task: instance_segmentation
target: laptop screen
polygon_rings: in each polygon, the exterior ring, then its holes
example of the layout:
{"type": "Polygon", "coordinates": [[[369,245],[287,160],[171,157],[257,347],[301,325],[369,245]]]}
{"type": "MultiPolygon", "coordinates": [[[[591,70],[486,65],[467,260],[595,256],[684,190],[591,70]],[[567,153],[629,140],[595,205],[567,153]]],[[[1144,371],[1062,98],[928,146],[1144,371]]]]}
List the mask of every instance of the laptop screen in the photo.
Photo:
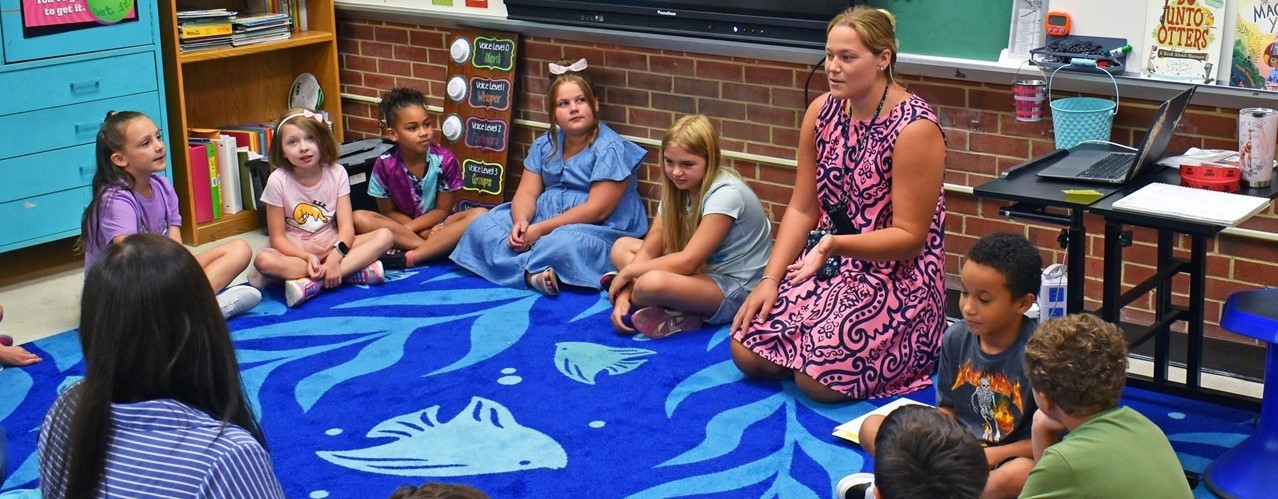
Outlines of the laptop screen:
{"type": "Polygon", "coordinates": [[[1139,174],[1163,156],[1170,141],[1175,134],[1175,129],[1196,90],[1196,86],[1191,85],[1188,89],[1161,104],[1150,127],[1142,145],[1138,150],[1134,166],[1128,173],[1126,180],[1130,180],[1139,176],[1139,174]]]}

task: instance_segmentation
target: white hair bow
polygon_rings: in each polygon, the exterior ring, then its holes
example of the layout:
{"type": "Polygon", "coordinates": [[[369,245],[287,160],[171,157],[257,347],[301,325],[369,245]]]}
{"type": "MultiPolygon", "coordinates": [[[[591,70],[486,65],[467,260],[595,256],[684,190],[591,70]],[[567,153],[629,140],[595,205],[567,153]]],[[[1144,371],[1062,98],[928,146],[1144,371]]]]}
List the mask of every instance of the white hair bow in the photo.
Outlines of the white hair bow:
{"type": "Polygon", "coordinates": [[[560,65],[552,62],[548,65],[550,73],[554,75],[562,75],[569,72],[579,72],[587,69],[587,61],[584,57],[567,66],[560,65]]]}
{"type": "Polygon", "coordinates": [[[304,118],[309,118],[321,124],[325,124],[325,118],[321,113],[312,111],[307,109],[305,109],[298,113],[291,114],[281,119],[277,126],[276,132],[279,133],[279,131],[285,123],[292,119],[301,117],[304,118]]]}

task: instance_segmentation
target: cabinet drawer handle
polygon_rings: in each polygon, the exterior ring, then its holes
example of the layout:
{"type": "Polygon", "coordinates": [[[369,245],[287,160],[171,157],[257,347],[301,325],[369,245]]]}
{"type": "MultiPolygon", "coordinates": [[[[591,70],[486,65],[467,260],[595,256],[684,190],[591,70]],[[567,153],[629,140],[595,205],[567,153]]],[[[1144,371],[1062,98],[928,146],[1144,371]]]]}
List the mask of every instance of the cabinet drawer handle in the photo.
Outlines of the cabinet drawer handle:
{"type": "Polygon", "coordinates": [[[83,164],[79,166],[79,171],[82,178],[90,178],[94,175],[96,170],[96,166],[92,164],[83,164]]]}
{"type": "Polygon", "coordinates": [[[75,123],[75,133],[78,134],[86,133],[90,132],[95,133],[99,130],[101,126],[101,122],[94,123],[75,123]]]}
{"type": "Polygon", "coordinates": [[[73,82],[70,83],[70,89],[72,93],[76,93],[93,91],[95,92],[100,89],[100,79],[95,79],[91,81],[73,82]]]}

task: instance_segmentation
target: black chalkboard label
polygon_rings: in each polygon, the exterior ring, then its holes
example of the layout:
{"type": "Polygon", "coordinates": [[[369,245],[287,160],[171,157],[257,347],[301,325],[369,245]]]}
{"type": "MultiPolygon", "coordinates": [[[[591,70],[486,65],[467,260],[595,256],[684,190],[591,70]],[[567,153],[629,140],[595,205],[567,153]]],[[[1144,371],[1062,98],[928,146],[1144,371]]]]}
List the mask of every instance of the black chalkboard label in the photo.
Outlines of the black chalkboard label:
{"type": "Polygon", "coordinates": [[[499,152],[505,150],[507,146],[507,137],[508,127],[505,120],[490,120],[471,117],[466,120],[465,146],[499,152]]]}
{"type": "Polygon", "coordinates": [[[504,168],[501,164],[484,162],[468,158],[464,160],[462,165],[463,189],[497,195],[501,195],[503,190],[504,168]]]}
{"type": "Polygon", "coordinates": [[[509,109],[510,105],[511,83],[506,79],[490,79],[478,77],[472,77],[469,83],[470,89],[468,93],[470,106],[476,108],[487,108],[502,111],[509,109]]]}
{"type": "Polygon", "coordinates": [[[484,37],[475,37],[472,64],[475,68],[487,68],[499,71],[511,71],[513,67],[515,44],[513,40],[507,39],[484,37]]]}

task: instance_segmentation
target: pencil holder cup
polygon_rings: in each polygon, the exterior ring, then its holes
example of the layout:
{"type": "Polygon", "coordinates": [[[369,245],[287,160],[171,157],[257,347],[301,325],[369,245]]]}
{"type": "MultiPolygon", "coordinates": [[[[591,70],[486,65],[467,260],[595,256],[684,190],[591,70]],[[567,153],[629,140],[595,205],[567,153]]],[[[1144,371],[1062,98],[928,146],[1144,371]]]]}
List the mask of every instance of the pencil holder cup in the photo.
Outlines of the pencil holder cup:
{"type": "MultiPolygon", "coordinates": [[[[1052,100],[1050,103],[1056,147],[1068,149],[1082,142],[1092,140],[1109,141],[1112,130],[1112,123],[1118,107],[1118,88],[1113,75],[1103,68],[1095,67],[1110,77],[1114,86],[1115,100],[1090,97],[1074,97],[1052,100]]],[[[1052,81],[1056,73],[1068,66],[1061,66],[1052,72],[1048,80],[1048,95],[1050,98],[1052,81]]]]}
{"type": "Polygon", "coordinates": [[[1042,120],[1044,108],[1046,103],[1046,81],[1041,78],[1033,78],[1028,76],[1024,79],[1020,78],[1020,72],[1026,64],[1022,64],[1018,69],[1012,82],[1012,88],[1014,100],[1014,113],[1016,120],[1026,122],[1037,122],[1042,120]]]}

